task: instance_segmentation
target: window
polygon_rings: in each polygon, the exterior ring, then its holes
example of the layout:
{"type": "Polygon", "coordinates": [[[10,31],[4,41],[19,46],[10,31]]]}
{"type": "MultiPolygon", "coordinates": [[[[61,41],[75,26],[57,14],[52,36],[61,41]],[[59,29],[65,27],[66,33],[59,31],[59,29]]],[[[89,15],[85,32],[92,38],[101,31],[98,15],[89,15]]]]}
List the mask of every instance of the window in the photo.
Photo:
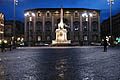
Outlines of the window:
{"type": "Polygon", "coordinates": [[[83,23],[83,31],[86,32],[87,30],[87,26],[88,26],[86,21],[84,22],[83,23]]]}
{"type": "Polygon", "coordinates": [[[42,31],[43,27],[42,29],[42,22],[38,21],[36,23],[36,31],[42,31]]]}
{"type": "Polygon", "coordinates": [[[38,41],[41,41],[41,36],[38,36],[38,41]]]}
{"type": "Polygon", "coordinates": [[[39,17],[41,17],[41,13],[39,11],[38,16],[39,17]]]}
{"type": "Polygon", "coordinates": [[[48,17],[50,17],[50,13],[48,11],[47,16],[48,17]]]}
{"type": "Polygon", "coordinates": [[[78,31],[79,29],[80,23],[77,21],[73,23],[74,29],[74,31],[78,31]]]}
{"type": "Polygon", "coordinates": [[[50,41],[50,36],[47,36],[47,41],[50,41]]]}
{"type": "Polygon", "coordinates": [[[85,42],[86,40],[87,42],[88,38],[85,34],[84,39],[85,42]]]}
{"type": "Polygon", "coordinates": [[[92,35],[93,41],[97,41],[98,37],[97,35],[93,35],[93,37],[92,35]]]}
{"type": "Polygon", "coordinates": [[[48,21],[48,22],[45,23],[45,30],[47,31],[51,31],[52,29],[52,23],[48,21]]]}
{"type": "Polygon", "coordinates": [[[76,11],[75,16],[76,19],[79,15],[76,11]]]}
{"type": "Polygon", "coordinates": [[[93,23],[92,21],[92,30],[93,32],[98,31],[98,22],[94,21],[93,23]]]}

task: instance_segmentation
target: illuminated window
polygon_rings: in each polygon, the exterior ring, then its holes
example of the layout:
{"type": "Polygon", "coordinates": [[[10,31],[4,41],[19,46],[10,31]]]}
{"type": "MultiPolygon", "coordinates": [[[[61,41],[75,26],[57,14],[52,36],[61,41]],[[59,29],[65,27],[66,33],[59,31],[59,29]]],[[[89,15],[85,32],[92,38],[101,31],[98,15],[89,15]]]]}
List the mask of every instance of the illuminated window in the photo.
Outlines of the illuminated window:
{"type": "Polygon", "coordinates": [[[38,36],[38,41],[41,41],[41,36],[38,36]]]}
{"type": "Polygon", "coordinates": [[[84,39],[85,42],[86,40],[87,42],[88,38],[85,34],[84,39]]]}

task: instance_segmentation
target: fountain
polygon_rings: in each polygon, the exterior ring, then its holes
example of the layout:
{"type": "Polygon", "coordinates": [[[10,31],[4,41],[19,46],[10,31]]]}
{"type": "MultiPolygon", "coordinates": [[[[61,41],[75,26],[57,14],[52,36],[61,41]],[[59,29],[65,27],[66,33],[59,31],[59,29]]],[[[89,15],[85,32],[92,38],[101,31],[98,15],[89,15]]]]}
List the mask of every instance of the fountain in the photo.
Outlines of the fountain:
{"type": "Polygon", "coordinates": [[[67,40],[67,31],[68,30],[64,29],[63,16],[63,6],[61,6],[61,10],[60,19],[60,23],[58,25],[58,29],[56,29],[56,40],[54,40],[52,41],[52,45],[62,45],[71,44],[71,40],[67,40]]]}

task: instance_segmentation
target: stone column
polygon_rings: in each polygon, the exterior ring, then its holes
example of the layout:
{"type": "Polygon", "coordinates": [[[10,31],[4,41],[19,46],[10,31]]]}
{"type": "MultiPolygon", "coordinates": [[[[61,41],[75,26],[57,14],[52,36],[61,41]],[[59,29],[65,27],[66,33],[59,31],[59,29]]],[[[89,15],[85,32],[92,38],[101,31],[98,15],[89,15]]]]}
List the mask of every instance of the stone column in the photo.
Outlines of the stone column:
{"type": "Polygon", "coordinates": [[[43,39],[41,40],[45,41],[45,15],[43,15],[43,30],[42,37],[43,39]]]}
{"type": "Polygon", "coordinates": [[[80,15],[80,32],[82,32],[82,15],[80,15]]]}
{"type": "Polygon", "coordinates": [[[27,19],[25,15],[25,19],[24,30],[24,35],[25,43],[27,40],[27,34],[28,36],[27,31],[27,19]]]}
{"type": "Polygon", "coordinates": [[[54,15],[52,15],[52,32],[54,32],[54,15]]]}
{"type": "Polygon", "coordinates": [[[82,27],[83,29],[82,24],[82,14],[80,14],[80,43],[82,46],[83,40],[83,33],[82,30],[83,32],[82,27]]]}
{"type": "Polygon", "coordinates": [[[33,34],[33,39],[35,43],[36,41],[36,17],[33,17],[33,29],[34,27],[33,31],[34,29],[33,34]]]}
{"type": "Polygon", "coordinates": [[[92,24],[92,19],[90,18],[93,18],[89,16],[89,29],[90,33],[92,30],[91,27],[92,29],[91,25],[92,27],[91,22],[92,24]]]}
{"type": "Polygon", "coordinates": [[[73,31],[73,15],[71,13],[71,31],[73,31]]]}
{"type": "Polygon", "coordinates": [[[91,35],[92,32],[91,27],[92,29],[91,25],[92,21],[91,17],[92,18],[89,14],[89,20],[88,18],[89,22],[89,30],[88,35],[89,33],[88,37],[89,35],[89,43],[92,39],[92,33],[91,35]]]}
{"type": "Polygon", "coordinates": [[[43,32],[45,32],[45,16],[43,16],[43,32]]]}
{"type": "Polygon", "coordinates": [[[75,40],[72,38],[74,38],[73,29],[73,15],[71,13],[71,30],[70,37],[71,41],[75,40]]]}
{"type": "Polygon", "coordinates": [[[99,42],[101,39],[101,32],[100,21],[100,14],[98,13],[97,12],[98,16],[98,30],[99,38],[99,42]]]}
{"type": "Polygon", "coordinates": [[[51,35],[52,39],[53,40],[55,36],[55,32],[54,31],[55,26],[54,23],[55,25],[54,19],[54,15],[52,15],[52,31],[51,35]]]}

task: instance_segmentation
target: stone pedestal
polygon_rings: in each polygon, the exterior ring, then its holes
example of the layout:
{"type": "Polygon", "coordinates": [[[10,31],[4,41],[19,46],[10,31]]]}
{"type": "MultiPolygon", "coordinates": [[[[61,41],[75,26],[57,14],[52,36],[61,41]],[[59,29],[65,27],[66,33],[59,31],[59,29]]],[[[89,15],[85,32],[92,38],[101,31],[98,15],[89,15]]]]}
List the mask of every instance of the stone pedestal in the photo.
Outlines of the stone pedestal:
{"type": "Polygon", "coordinates": [[[72,42],[69,40],[67,40],[67,30],[65,29],[56,29],[56,40],[53,40],[52,42],[53,46],[55,44],[70,44],[72,42]]]}

